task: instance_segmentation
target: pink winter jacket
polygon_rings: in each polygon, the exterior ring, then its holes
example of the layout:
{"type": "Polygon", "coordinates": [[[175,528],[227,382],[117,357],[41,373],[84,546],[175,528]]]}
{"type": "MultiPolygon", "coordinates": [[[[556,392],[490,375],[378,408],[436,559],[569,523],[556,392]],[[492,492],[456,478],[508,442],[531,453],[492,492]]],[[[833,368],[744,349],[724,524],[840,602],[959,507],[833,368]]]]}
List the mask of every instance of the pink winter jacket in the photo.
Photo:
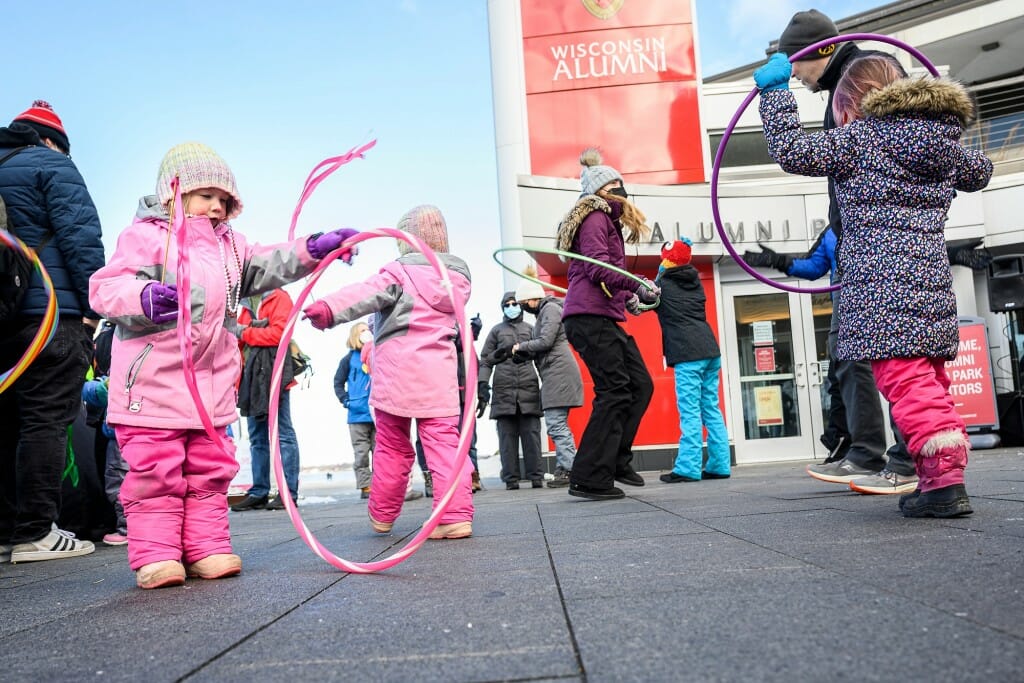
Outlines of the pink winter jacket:
{"type": "MultiPolygon", "coordinates": [[[[421,253],[410,253],[384,266],[377,274],[362,282],[345,287],[323,299],[332,312],[334,326],[379,311],[375,327],[370,402],[373,407],[398,416],[421,418],[458,416],[460,410],[456,350],[454,342],[456,331],[455,308],[433,268],[421,253]]],[[[464,261],[449,254],[437,254],[448,269],[456,296],[465,304],[470,296],[470,272],[464,261]]]]}
{"type": "MultiPolygon", "coordinates": [[[[135,221],[120,234],[115,252],[109,262],[90,278],[90,306],[117,326],[111,356],[108,422],[115,424],[172,429],[203,429],[198,413],[184,380],[182,359],[177,338],[176,321],[157,325],[143,315],[140,296],[147,283],[160,280],[164,266],[168,232],[167,214],[153,196],[142,199],[135,221]]],[[[240,372],[237,338],[224,327],[227,304],[225,269],[218,242],[228,263],[233,284],[238,278],[228,224],[220,223],[215,230],[206,217],[188,219],[193,354],[198,390],[215,426],[221,427],[236,421],[236,387],[240,372]]],[[[240,297],[245,297],[274,289],[310,274],[318,263],[307,251],[306,238],[271,246],[249,245],[242,234],[234,231],[234,241],[242,264],[240,297]]],[[[166,285],[176,282],[177,258],[176,238],[172,236],[166,262],[166,285]]]]}

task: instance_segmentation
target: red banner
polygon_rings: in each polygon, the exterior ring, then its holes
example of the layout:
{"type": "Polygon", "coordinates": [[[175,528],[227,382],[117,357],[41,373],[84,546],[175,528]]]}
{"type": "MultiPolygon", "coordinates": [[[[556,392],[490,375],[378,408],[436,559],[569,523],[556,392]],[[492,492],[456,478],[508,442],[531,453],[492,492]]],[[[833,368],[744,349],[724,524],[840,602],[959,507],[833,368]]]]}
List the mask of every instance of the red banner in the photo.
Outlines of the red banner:
{"type": "Polygon", "coordinates": [[[949,392],[954,401],[956,410],[964,420],[967,427],[990,427],[998,424],[995,392],[990,363],[986,331],[984,322],[961,322],[959,329],[960,339],[956,358],[946,362],[945,368],[951,382],[949,392]]]}
{"type": "Polygon", "coordinates": [[[588,146],[600,147],[606,163],[618,169],[628,181],[656,184],[675,184],[704,181],[703,132],[699,117],[698,72],[693,40],[695,32],[689,2],[667,2],[656,0],[521,0],[526,95],[532,174],[560,177],[579,177],[578,154],[588,146]]]}

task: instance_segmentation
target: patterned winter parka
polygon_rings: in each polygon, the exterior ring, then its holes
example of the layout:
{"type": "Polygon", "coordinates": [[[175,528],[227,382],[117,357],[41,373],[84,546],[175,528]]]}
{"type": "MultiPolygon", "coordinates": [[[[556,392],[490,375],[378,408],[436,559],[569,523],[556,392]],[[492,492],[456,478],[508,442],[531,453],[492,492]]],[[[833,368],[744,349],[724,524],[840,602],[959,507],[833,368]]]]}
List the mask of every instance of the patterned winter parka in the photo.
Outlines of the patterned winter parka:
{"type": "Polygon", "coordinates": [[[944,79],[903,79],[866,95],[860,106],[866,117],[836,129],[815,133],[803,133],[794,96],[787,90],[761,92],[760,110],[770,154],[788,173],[834,177],[844,233],[836,253],[843,287],[838,307],[839,329],[836,357],[842,360],[906,358],[953,358],[956,353],[958,337],[956,304],[944,236],[945,217],[956,191],[978,191],[987,185],[994,166],[981,152],[965,149],[960,142],[961,131],[973,114],[972,102],[960,84],[944,79]]]}

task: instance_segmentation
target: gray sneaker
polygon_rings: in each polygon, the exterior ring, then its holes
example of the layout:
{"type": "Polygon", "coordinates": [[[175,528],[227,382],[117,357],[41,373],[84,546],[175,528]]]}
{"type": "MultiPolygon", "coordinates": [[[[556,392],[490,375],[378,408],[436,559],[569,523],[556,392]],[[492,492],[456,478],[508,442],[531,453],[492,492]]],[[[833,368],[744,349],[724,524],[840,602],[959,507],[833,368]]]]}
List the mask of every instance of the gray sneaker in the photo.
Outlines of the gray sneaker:
{"type": "Polygon", "coordinates": [[[907,475],[898,474],[886,468],[875,474],[857,478],[850,481],[849,486],[852,490],[866,494],[897,494],[910,493],[916,489],[919,481],[917,474],[907,475]]]}
{"type": "Polygon", "coordinates": [[[547,482],[547,487],[552,488],[561,488],[569,486],[570,480],[570,471],[561,467],[557,467],[553,474],[553,478],[547,482]]]}
{"type": "Polygon", "coordinates": [[[815,478],[826,482],[847,484],[854,479],[877,474],[877,471],[861,467],[845,458],[837,462],[809,465],[805,468],[809,475],[815,478]]]}

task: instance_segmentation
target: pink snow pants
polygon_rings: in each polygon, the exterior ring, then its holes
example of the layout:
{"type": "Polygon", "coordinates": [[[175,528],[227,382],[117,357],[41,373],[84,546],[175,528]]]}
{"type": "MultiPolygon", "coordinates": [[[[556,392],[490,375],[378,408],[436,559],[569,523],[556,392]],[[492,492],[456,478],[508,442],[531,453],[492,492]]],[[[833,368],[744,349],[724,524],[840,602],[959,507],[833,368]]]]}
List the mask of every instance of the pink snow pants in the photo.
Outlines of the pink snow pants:
{"type": "Polygon", "coordinates": [[[172,560],[193,563],[210,555],[231,552],[227,497],[228,486],[239,468],[234,456],[233,442],[226,436],[226,427],[217,430],[230,452],[223,452],[203,430],[177,430],[116,425],[115,432],[122,454],[129,467],[119,494],[128,524],[128,555],[130,567],[134,570],[153,562],[172,560]]]}
{"type": "Polygon", "coordinates": [[[948,392],[950,382],[946,373],[943,359],[931,358],[897,358],[870,362],[878,389],[890,404],[894,421],[905,439],[909,452],[914,460],[919,478],[919,488],[922,492],[964,483],[964,473],[967,463],[967,440],[965,424],[955,409],[954,403],[948,392]],[[947,447],[930,456],[923,455],[922,450],[929,441],[938,434],[958,432],[964,436],[962,444],[955,447],[947,447]]]}
{"type": "MultiPolygon", "coordinates": [[[[375,413],[377,436],[368,509],[370,515],[379,522],[392,522],[400,515],[406,491],[409,474],[415,458],[415,451],[410,436],[412,418],[397,416],[378,409],[375,413]]],[[[472,465],[463,466],[456,458],[459,434],[458,429],[459,416],[416,419],[418,433],[428,467],[432,475],[434,491],[433,504],[435,508],[457,476],[459,484],[445,513],[439,520],[441,525],[473,520],[474,511],[471,488],[472,465]]]]}

